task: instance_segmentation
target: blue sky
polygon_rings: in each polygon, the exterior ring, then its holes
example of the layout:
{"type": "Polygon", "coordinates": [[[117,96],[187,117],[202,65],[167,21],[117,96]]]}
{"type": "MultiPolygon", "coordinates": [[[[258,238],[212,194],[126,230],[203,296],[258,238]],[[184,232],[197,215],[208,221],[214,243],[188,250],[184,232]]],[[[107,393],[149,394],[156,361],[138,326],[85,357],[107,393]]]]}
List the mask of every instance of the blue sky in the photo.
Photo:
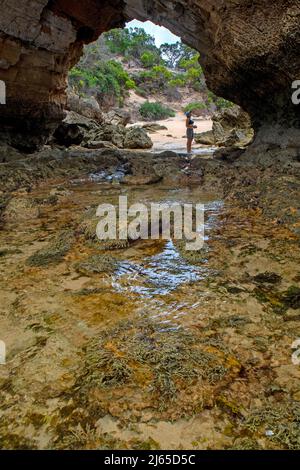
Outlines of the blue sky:
{"type": "Polygon", "coordinates": [[[155,37],[155,39],[157,47],[164,43],[174,43],[181,40],[179,38],[173,34],[167,29],[163,27],[156,25],[149,21],[143,22],[141,22],[137,20],[134,20],[126,24],[127,27],[143,27],[148,34],[150,34],[155,37]]]}

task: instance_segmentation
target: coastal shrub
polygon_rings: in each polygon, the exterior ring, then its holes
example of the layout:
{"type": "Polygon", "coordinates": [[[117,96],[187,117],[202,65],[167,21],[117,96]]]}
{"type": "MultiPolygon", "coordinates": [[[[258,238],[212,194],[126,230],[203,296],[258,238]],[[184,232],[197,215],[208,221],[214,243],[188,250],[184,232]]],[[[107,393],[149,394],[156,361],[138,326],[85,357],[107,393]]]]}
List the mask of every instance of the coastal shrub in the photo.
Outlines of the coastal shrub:
{"type": "Polygon", "coordinates": [[[183,74],[178,77],[171,79],[168,83],[168,85],[175,88],[176,87],[184,87],[186,84],[186,78],[183,74]]]}
{"type": "Polygon", "coordinates": [[[194,111],[197,110],[201,110],[206,109],[206,104],[202,102],[192,102],[190,103],[183,108],[184,112],[194,111]]]}
{"type": "Polygon", "coordinates": [[[141,55],[141,59],[140,59],[143,66],[143,67],[148,68],[150,68],[157,64],[159,60],[159,56],[156,54],[150,51],[146,51],[141,55]]]}
{"type": "Polygon", "coordinates": [[[141,105],[139,111],[142,117],[147,120],[159,120],[175,116],[175,111],[170,108],[165,106],[158,102],[149,102],[147,101],[141,105]]]}
{"type": "Polygon", "coordinates": [[[213,92],[209,91],[208,92],[207,104],[214,104],[217,108],[218,110],[230,108],[235,104],[221,97],[216,96],[213,92]]]}
{"type": "Polygon", "coordinates": [[[76,89],[76,91],[82,94],[89,94],[92,92],[96,94],[111,95],[115,97],[120,101],[127,89],[134,89],[136,85],[134,81],[124,69],[121,63],[114,60],[110,60],[106,62],[96,62],[92,68],[87,69],[79,64],[70,71],[69,77],[70,85],[76,89]]]}

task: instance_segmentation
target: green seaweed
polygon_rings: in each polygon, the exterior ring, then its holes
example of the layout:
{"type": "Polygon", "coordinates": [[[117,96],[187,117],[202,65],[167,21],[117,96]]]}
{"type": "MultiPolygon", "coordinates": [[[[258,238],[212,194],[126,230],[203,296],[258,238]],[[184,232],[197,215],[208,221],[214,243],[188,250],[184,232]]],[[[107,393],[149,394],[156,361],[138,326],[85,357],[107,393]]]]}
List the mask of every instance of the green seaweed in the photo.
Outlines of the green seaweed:
{"type": "Polygon", "coordinates": [[[74,240],[74,235],[72,231],[64,231],[57,236],[45,247],[39,250],[27,259],[27,264],[30,266],[40,267],[45,266],[52,264],[61,262],[64,257],[72,247],[74,240]]]}
{"type": "Polygon", "coordinates": [[[282,446],[283,448],[291,450],[298,450],[300,447],[300,404],[295,402],[275,403],[266,402],[262,407],[253,409],[247,418],[244,425],[246,429],[253,433],[265,435],[267,430],[272,430],[272,435],[267,437],[282,446]]]}
{"type": "Polygon", "coordinates": [[[89,276],[94,274],[98,274],[107,272],[109,273],[114,272],[118,265],[118,261],[114,258],[110,256],[106,255],[92,255],[84,260],[75,264],[75,270],[81,274],[89,276]]]}
{"type": "Polygon", "coordinates": [[[225,378],[229,370],[225,365],[225,359],[220,357],[220,353],[206,350],[215,348],[201,341],[198,336],[186,331],[165,331],[160,329],[158,325],[146,320],[135,322],[121,322],[117,327],[102,334],[99,339],[91,341],[87,348],[86,359],[84,369],[84,375],[78,378],[77,386],[82,396],[87,395],[87,389],[95,387],[105,388],[116,387],[132,383],[136,369],[145,366],[151,370],[151,378],[148,389],[159,402],[159,406],[163,408],[170,402],[175,400],[180,390],[185,388],[195,381],[203,380],[210,384],[214,384],[225,378]],[[114,347],[107,348],[108,343],[114,347]]]}
{"type": "Polygon", "coordinates": [[[222,328],[226,328],[230,327],[231,328],[235,328],[243,326],[252,322],[249,318],[233,315],[231,316],[227,316],[229,317],[224,316],[211,320],[210,324],[209,326],[213,329],[222,328]]]}
{"type": "Polygon", "coordinates": [[[255,283],[262,284],[266,283],[269,284],[278,284],[281,282],[282,278],[277,274],[273,272],[264,272],[266,273],[261,273],[255,276],[254,277],[253,279],[255,283]]]}

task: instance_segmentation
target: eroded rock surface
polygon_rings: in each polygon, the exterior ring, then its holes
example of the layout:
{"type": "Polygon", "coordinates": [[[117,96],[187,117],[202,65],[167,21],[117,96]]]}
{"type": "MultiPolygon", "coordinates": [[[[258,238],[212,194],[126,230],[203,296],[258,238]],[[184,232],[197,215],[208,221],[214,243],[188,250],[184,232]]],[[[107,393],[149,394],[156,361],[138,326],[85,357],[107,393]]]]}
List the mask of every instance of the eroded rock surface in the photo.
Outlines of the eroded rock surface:
{"type": "Polygon", "coordinates": [[[90,150],[72,146],[68,150],[54,149],[0,165],[1,194],[0,199],[1,225],[0,238],[1,293],[0,332],[7,345],[7,364],[0,367],[0,448],[9,449],[293,449],[299,449],[300,383],[299,366],[291,362],[292,344],[300,336],[299,237],[299,162],[291,153],[272,150],[263,158],[249,149],[236,161],[230,163],[196,156],[190,163],[189,175],[185,177],[182,171],[187,161],[172,152],[153,154],[142,152],[90,150]],[[176,201],[205,203],[206,250],[188,251],[183,240],[116,240],[100,242],[96,236],[97,208],[100,203],[116,204],[120,195],[129,195],[130,203],[176,201]],[[124,186],[112,178],[120,170],[141,180],[156,173],[162,180],[151,186],[124,186]]]}
{"type": "Polygon", "coordinates": [[[212,146],[216,145],[222,147],[230,147],[234,146],[241,147],[247,146],[253,139],[254,133],[251,124],[250,116],[238,106],[235,106],[223,109],[212,116],[213,125],[212,130],[195,135],[195,141],[200,144],[212,146]]]}

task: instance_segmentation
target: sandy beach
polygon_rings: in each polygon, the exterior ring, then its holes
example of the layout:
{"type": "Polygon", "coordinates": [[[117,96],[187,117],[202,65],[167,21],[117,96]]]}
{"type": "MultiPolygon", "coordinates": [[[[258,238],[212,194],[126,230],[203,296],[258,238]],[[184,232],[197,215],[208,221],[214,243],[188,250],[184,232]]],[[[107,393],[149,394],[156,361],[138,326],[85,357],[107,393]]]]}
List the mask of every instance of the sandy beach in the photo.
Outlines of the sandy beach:
{"type": "MultiPolygon", "coordinates": [[[[156,123],[167,128],[157,131],[154,133],[149,134],[153,142],[153,151],[172,150],[178,152],[186,152],[186,137],[185,116],[183,112],[177,112],[175,117],[164,120],[156,121],[156,123]]],[[[195,124],[197,127],[196,132],[199,133],[211,130],[212,128],[212,120],[204,120],[200,118],[194,117],[195,124]]],[[[194,143],[193,148],[194,153],[209,153],[209,148],[194,143]]],[[[144,122],[139,122],[134,125],[142,125],[150,123],[148,122],[144,122]]]]}

